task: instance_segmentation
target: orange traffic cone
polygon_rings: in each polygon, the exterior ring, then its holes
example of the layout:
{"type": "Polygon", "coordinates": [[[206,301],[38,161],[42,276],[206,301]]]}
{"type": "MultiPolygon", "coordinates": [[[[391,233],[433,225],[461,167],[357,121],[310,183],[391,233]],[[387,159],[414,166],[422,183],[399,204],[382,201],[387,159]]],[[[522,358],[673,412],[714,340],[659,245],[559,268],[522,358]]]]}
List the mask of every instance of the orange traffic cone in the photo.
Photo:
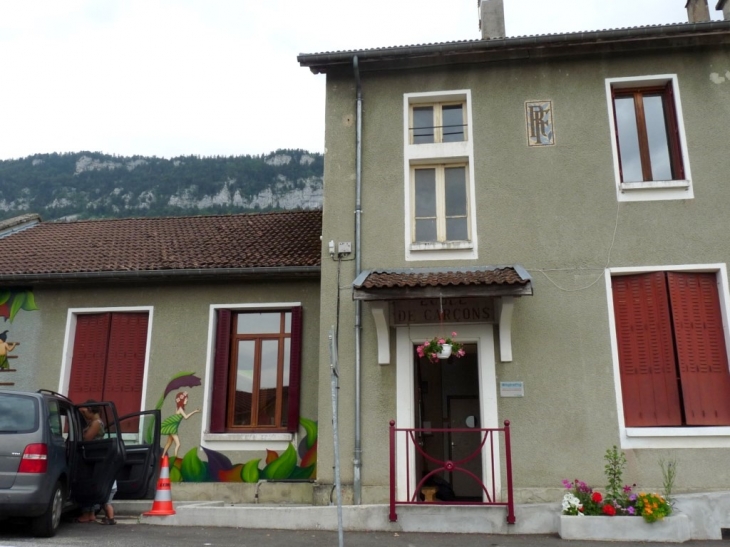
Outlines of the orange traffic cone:
{"type": "Polygon", "coordinates": [[[153,505],[150,511],[143,513],[146,516],[164,516],[176,514],[172,504],[171,491],[169,476],[169,464],[168,455],[163,455],[161,463],[161,468],[154,500],[153,505]]]}

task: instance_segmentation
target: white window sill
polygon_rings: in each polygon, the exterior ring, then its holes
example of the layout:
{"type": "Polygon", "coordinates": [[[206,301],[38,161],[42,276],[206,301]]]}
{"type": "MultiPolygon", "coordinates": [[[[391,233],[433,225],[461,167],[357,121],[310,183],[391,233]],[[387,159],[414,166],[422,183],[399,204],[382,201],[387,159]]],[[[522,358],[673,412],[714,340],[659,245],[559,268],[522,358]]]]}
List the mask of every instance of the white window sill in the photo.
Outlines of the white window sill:
{"type": "Polygon", "coordinates": [[[290,433],[215,433],[204,433],[203,440],[208,441],[282,441],[289,442],[293,439],[294,435],[290,433]]]}
{"type": "Polygon", "coordinates": [[[625,436],[622,440],[622,448],[701,448],[730,447],[730,427],[651,427],[641,428],[631,427],[623,429],[625,436]]]}
{"type": "Polygon", "coordinates": [[[670,181],[656,181],[634,182],[624,182],[620,183],[620,191],[623,192],[637,190],[670,189],[676,189],[678,188],[689,189],[690,185],[690,180],[672,180],[670,181]]]}
{"type": "Polygon", "coordinates": [[[219,434],[207,433],[203,433],[201,441],[201,446],[218,451],[259,451],[267,449],[277,451],[285,450],[292,443],[296,444],[296,435],[289,433],[225,433],[219,434]]]}
{"type": "Polygon", "coordinates": [[[473,243],[470,241],[453,241],[451,242],[427,242],[413,243],[409,246],[411,251],[425,251],[448,250],[458,250],[473,249],[473,243]]]}

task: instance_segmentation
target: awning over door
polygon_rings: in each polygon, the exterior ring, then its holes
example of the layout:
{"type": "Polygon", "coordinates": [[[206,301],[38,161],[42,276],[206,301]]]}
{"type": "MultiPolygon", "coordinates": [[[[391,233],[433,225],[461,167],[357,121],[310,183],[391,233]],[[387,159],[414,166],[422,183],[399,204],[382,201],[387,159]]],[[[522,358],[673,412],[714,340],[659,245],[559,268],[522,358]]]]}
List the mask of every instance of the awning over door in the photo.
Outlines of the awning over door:
{"type": "Polygon", "coordinates": [[[445,298],[496,297],[500,343],[500,360],[504,362],[512,361],[511,325],[514,308],[514,297],[533,295],[531,275],[520,265],[506,266],[489,266],[466,268],[435,268],[377,269],[365,270],[353,281],[353,299],[371,301],[370,308],[374,318],[378,342],[378,363],[390,364],[390,324],[389,301],[398,300],[445,298]]]}
{"type": "Polygon", "coordinates": [[[433,268],[377,269],[365,270],[353,281],[353,300],[391,300],[446,297],[525,296],[532,295],[531,275],[520,265],[510,266],[489,266],[466,268],[433,268]]]}

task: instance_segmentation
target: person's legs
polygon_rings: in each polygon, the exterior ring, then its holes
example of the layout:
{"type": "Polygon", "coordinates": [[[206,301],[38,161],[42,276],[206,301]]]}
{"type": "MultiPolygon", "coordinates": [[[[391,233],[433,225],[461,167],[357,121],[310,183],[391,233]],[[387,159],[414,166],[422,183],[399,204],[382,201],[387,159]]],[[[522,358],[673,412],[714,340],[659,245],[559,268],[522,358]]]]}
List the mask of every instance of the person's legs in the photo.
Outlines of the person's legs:
{"type": "Polygon", "coordinates": [[[114,516],[114,509],[111,503],[117,491],[117,484],[115,480],[109,498],[104,505],[105,517],[102,521],[102,524],[112,525],[116,523],[114,516]]]}
{"type": "Polygon", "coordinates": [[[78,518],[75,519],[75,522],[82,523],[87,523],[95,521],[94,508],[92,507],[83,507],[81,514],[78,518]]]}

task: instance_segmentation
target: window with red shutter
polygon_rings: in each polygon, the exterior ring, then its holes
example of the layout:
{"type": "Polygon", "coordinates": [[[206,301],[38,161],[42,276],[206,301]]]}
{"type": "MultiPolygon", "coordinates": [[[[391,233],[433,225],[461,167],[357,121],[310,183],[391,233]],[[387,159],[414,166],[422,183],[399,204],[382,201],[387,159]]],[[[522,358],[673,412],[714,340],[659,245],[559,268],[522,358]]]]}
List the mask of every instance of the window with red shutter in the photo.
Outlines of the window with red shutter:
{"type": "Polygon", "coordinates": [[[215,357],[213,367],[213,394],[211,408],[210,433],[237,432],[294,432],[298,429],[301,363],[302,307],[281,310],[272,309],[260,310],[218,310],[217,317],[215,357]]]}
{"type": "MultiPolygon", "coordinates": [[[[91,399],[114,402],[119,416],[140,411],[142,405],[141,396],[144,378],[144,366],[146,354],[148,326],[148,313],[144,312],[138,313],[116,312],[97,314],[79,314],[77,318],[69,386],[69,398],[78,403],[91,399]]],[[[138,425],[127,419],[124,426],[131,431],[138,425]]]]}
{"type": "Polygon", "coordinates": [[[629,427],[730,425],[730,376],[715,273],[675,272],[654,272],[612,278],[613,298],[625,423],[629,427]]]}

